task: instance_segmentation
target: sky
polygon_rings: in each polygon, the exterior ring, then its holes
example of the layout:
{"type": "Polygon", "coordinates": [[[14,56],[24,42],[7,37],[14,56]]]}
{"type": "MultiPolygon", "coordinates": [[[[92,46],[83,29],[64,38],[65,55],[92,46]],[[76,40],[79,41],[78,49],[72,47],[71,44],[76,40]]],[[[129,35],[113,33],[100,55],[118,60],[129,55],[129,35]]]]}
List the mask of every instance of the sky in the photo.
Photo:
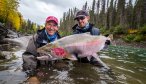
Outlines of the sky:
{"type": "Polygon", "coordinates": [[[19,6],[18,11],[20,11],[23,16],[23,18],[27,20],[28,19],[29,19],[33,22],[34,22],[40,25],[44,25],[45,21],[45,19],[49,16],[54,16],[58,18],[59,19],[63,17],[63,13],[68,11],[70,7],[71,8],[77,7],[78,9],[82,9],[82,7],[85,3],[87,1],[89,7],[90,6],[91,6],[93,0],[21,0],[18,2],[20,3],[19,6]]]}

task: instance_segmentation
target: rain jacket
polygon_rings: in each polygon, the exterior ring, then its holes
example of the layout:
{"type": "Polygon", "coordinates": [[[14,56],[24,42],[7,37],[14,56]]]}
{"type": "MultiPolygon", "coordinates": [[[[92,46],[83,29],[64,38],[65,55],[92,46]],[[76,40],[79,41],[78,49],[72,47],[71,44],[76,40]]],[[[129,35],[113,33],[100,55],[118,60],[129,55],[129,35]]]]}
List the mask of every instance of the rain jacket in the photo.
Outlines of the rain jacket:
{"type": "MultiPolygon", "coordinates": [[[[41,47],[46,44],[53,41],[58,39],[61,38],[61,37],[57,31],[56,36],[56,38],[54,39],[49,39],[49,38],[45,32],[45,28],[41,30],[39,30],[38,29],[37,34],[33,35],[33,36],[29,41],[28,45],[25,52],[24,52],[22,56],[23,62],[23,68],[27,70],[32,68],[32,69],[36,68],[39,64],[40,66],[40,61],[36,60],[37,55],[38,57],[37,48],[41,47]]],[[[41,65],[43,63],[42,61],[41,65]]]]}

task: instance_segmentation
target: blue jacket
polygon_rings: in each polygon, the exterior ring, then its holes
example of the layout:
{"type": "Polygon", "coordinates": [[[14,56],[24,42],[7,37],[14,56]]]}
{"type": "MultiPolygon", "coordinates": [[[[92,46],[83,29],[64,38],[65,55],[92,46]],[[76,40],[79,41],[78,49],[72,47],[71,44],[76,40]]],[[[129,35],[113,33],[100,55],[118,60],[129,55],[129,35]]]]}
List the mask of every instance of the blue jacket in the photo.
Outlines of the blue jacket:
{"type": "Polygon", "coordinates": [[[87,29],[83,29],[78,27],[78,24],[74,25],[72,29],[73,29],[73,34],[78,34],[83,33],[90,32],[91,35],[100,35],[100,33],[99,29],[94,27],[94,25],[89,23],[89,25],[87,29]]]}

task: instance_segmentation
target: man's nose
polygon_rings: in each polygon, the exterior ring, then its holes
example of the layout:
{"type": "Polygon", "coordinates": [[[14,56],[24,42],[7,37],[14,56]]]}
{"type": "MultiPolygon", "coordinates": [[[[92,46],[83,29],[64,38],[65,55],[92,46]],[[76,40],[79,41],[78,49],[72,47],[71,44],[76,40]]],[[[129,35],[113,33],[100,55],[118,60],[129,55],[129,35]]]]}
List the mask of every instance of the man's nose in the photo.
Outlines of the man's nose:
{"type": "Polygon", "coordinates": [[[54,29],[51,25],[50,29],[54,29]]]}
{"type": "Polygon", "coordinates": [[[79,18],[78,22],[82,22],[81,18],[80,20],[79,18]]]}

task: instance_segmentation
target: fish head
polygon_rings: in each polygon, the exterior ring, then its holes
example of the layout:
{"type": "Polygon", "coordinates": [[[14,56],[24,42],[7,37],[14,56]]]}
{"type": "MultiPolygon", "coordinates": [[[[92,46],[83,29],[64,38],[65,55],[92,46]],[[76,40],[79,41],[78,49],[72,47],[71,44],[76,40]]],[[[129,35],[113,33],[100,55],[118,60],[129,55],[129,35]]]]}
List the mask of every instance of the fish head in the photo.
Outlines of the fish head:
{"type": "MultiPolygon", "coordinates": [[[[41,47],[37,49],[37,51],[39,54],[41,56],[49,56],[47,58],[49,57],[49,59],[68,59],[72,57],[64,48],[54,44],[46,44],[46,45],[41,47]]],[[[44,59],[47,57],[43,58],[44,59]]],[[[41,57],[40,57],[40,58],[41,58],[41,57]]],[[[46,59],[46,60],[47,60],[47,59],[46,59]]]]}
{"type": "Polygon", "coordinates": [[[47,44],[37,49],[37,53],[39,53],[39,55],[47,55],[51,54],[51,49],[53,48],[52,44],[47,44]]]}

